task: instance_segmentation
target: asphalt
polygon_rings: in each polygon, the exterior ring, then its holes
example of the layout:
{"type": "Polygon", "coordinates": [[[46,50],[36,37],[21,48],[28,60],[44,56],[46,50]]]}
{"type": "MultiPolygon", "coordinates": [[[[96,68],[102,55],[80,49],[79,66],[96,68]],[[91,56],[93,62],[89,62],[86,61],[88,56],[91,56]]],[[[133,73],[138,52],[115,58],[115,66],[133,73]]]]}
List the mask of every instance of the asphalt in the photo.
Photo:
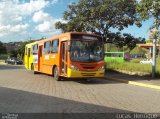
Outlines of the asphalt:
{"type": "MultiPolygon", "coordinates": [[[[87,81],[81,79],[65,80],[58,82],[50,75],[42,74],[34,74],[30,71],[24,69],[24,66],[18,65],[0,65],[0,112],[26,113],[90,113],[135,113],[160,113],[160,94],[159,90],[152,89],[150,88],[146,88],[139,86],[130,85],[116,81],[110,80],[106,80],[98,78],[96,79],[91,79],[87,81]]],[[[111,119],[110,117],[105,119],[111,119]]],[[[26,119],[31,119],[30,117],[26,119]]]]}
{"type": "Polygon", "coordinates": [[[160,89],[160,77],[152,78],[150,75],[146,76],[130,75],[122,73],[111,71],[106,71],[106,79],[113,80],[129,84],[134,85],[140,86],[148,88],[160,89]]]}

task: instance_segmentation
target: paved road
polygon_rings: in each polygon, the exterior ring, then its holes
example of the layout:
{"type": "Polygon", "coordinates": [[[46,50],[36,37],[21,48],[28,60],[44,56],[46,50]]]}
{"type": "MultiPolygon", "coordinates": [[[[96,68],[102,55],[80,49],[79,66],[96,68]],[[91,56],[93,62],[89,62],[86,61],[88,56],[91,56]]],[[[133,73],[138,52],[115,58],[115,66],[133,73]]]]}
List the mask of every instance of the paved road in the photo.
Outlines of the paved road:
{"type": "Polygon", "coordinates": [[[102,112],[137,112],[148,113],[146,112],[153,113],[160,113],[160,91],[158,90],[141,87],[126,84],[102,79],[93,79],[89,81],[79,80],[60,81],[60,82],[55,81],[53,77],[48,75],[42,74],[37,74],[35,75],[23,68],[23,66],[0,65],[0,112],[28,112],[26,113],[33,112],[59,112],[68,113],[72,112],[77,113],[84,113],[89,112],[87,113],[102,112]]]}

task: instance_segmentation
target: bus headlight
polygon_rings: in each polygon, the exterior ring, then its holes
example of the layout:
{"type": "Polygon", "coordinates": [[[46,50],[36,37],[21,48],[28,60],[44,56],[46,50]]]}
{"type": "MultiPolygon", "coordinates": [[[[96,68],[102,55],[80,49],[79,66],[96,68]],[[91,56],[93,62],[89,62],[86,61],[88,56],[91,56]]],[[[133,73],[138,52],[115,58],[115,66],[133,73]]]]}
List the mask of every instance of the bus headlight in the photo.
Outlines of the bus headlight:
{"type": "Polygon", "coordinates": [[[71,65],[70,67],[71,69],[79,71],[79,68],[77,66],[71,65]]]}
{"type": "Polygon", "coordinates": [[[104,70],[105,68],[106,67],[102,66],[97,70],[104,70]]]}

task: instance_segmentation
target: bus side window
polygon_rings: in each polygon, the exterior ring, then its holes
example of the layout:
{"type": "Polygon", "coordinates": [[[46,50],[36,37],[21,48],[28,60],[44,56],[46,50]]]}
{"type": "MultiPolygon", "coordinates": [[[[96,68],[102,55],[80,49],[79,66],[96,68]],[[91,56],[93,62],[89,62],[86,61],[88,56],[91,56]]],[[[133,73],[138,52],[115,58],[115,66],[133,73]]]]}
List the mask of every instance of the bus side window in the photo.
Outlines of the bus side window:
{"type": "Polygon", "coordinates": [[[36,44],[32,46],[32,51],[33,55],[39,54],[38,53],[38,44],[36,44]]]}
{"type": "Polygon", "coordinates": [[[34,53],[34,44],[31,48],[31,55],[35,54],[34,53]]]}
{"type": "Polygon", "coordinates": [[[51,52],[54,53],[58,53],[59,44],[59,40],[53,40],[52,43],[51,52]]]}
{"type": "Polygon", "coordinates": [[[48,41],[44,43],[44,52],[45,54],[49,54],[50,52],[50,45],[51,45],[50,41],[48,41]]]}
{"type": "Polygon", "coordinates": [[[38,44],[35,45],[34,53],[37,54],[38,54],[38,44]]]}

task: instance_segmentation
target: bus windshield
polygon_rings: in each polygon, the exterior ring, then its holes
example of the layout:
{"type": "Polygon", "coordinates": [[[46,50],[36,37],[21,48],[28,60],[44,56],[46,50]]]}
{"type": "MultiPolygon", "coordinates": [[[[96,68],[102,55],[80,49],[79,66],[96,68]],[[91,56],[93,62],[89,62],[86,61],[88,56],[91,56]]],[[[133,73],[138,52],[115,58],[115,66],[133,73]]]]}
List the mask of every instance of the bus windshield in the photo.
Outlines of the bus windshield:
{"type": "Polygon", "coordinates": [[[103,60],[104,56],[104,52],[103,43],[97,40],[92,41],[82,40],[71,40],[71,46],[70,55],[71,61],[82,62],[96,62],[102,60],[103,60]]]}

